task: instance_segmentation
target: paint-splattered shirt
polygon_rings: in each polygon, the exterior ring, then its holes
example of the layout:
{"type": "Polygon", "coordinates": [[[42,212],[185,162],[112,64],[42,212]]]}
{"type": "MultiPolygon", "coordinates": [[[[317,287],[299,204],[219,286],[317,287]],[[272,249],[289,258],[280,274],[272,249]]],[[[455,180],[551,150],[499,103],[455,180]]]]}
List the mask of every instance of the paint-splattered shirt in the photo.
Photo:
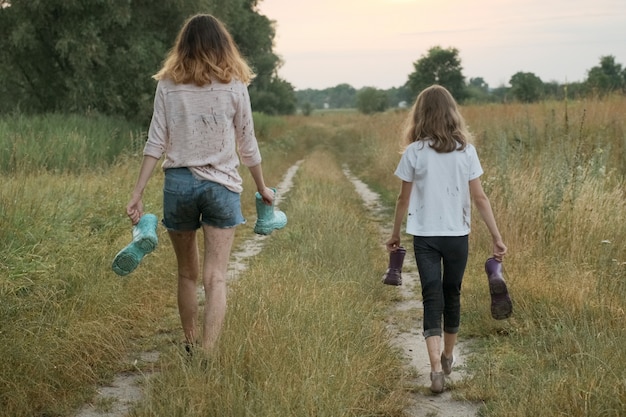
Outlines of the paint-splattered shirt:
{"type": "Polygon", "coordinates": [[[483,172],[475,147],[469,143],[463,150],[446,153],[438,153],[428,145],[428,141],[416,141],[409,145],[404,152],[396,170],[394,174],[402,180],[413,183],[409,204],[406,228],[408,234],[416,236],[464,236],[470,233],[471,217],[471,206],[469,186],[469,181],[478,178],[483,172]]]}
{"type": "Polygon", "coordinates": [[[240,160],[246,167],[254,166],[262,162],[254,129],[249,95],[245,83],[235,80],[227,84],[216,82],[203,86],[191,84],[176,84],[166,79],[158,82],[154,102],[154,110],[143,154],[157,158],[165,154],[162,169],[184,167],[189,168],[195,176],[222,184],[234,192],[242,193],[242,180],[238,171],[240,160]]]}

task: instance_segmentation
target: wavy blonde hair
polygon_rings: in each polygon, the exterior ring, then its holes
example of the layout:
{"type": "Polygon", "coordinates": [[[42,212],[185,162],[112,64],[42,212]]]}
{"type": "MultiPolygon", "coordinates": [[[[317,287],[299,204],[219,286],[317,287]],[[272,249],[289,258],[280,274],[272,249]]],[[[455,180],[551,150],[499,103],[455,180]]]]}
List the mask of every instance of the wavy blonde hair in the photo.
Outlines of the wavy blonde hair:
{"type": "Polygon", "coordinates": [[[406,121],[405,132],[405,146],[417,141],[430,141],[429,146],[441,154],[464,149],[472,138],[455,100],[448,90],[439,85],[432,85],[421,92],[418,96],[406,121]]]}
{"type": "Polygon", "coordinates": [[[222,22],[210,14],[197,14],[187,19],[180,31],[173,47],[169,52],[161,69],[152,77],[157,80],[169,78],[178,84],[195,84],[199,86],[210,84],[214,79],[226,84],[233,79],[237,79],[248,85],[255,75],[241,54],[232,37],[222,22]]]}

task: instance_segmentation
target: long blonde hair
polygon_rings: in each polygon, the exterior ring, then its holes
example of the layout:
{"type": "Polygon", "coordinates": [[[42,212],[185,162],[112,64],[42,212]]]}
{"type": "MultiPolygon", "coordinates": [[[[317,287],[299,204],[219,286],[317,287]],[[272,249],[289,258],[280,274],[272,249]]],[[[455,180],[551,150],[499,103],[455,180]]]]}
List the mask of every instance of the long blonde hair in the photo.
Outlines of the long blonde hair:
{"type": "Polygon", "coordinates": [[[239,50],[232,37],[224,25],[214,16],[206,14],[197,14],[187,19],[180,31],[173,46],[164,62],[163,67],[152,77],[157,80],[169,78],[178,84],[195,84],[199,86],[210,84],[214,79],[224,83],[228,83],[234,78],[247,84],[254,78],[254,74],[246,61],[241,55],[239,50]]]}
{"type": "Polygon", "coordinates": [[[418,96],[407,119],[404,139],[406,146],[414,142],[422,140],[429,142],[429,146],[441,154],[464,149],[471,140],[471,135],[454,99],[448,90],[439,85],[432,85],[421,92],[418,96]]]}

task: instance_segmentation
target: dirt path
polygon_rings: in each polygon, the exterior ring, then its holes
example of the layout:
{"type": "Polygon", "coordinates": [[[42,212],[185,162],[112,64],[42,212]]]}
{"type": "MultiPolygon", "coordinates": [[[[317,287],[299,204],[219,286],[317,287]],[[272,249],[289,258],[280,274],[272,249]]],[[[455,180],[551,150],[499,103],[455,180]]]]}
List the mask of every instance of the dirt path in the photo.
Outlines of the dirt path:
{"type": "MultiPolygon", "coordinates": [[[[389,322],[389,328],[393,338],[392,342],[404,353],[409,374],[414,375],[413,370],[418,371],[414,381],[416,389],[412,389],[413,402],[407,414],[412,417],[474,417],[478,414],[479,404],[454,399],[451,390],[447,389],[441,394],[433,396],[430,392],[430,364],[425,342],[422,334],[421,320],[414,321],[412,326],[401,326],[393,318],[394,316],[409,315],[413,317],[422,317],[422,307],[419,280],[415,259],[411,252],[407,250],[402,273],[403,285],[397,288],[401,294],[401,300],[392,306],[390,313],[392,318],[389,322]]],[[[393,218],[382,219],[381,215],[383,208],[379,201],[379,195],[371,191],[367,185],[351,174],[348,168],[344,166],[343,171],[346,176],[353,184],[357,192],[363,200],[365,206],[371,213],[373,217],[380,219],[381,242],[390,236],[393,218]]],[[[463,366],[467,349],[465,343],[459,343],[455,349],[456,363],[448,382],[464,378],[463,366]]],[[[394,287],[389,287],[390,291],[394,291],[394,287]]]]}

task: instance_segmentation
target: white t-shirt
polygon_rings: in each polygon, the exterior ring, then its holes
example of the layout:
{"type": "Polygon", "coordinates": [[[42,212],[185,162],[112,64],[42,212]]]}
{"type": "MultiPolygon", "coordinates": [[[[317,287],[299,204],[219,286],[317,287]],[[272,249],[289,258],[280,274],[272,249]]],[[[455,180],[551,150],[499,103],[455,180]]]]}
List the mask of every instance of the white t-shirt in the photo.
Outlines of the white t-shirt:
{"type": "Polygon", "coordinates": [[[406,229],[408,234],[416,236],[464,236],[470,233],[471,215],[471,206],[469,186],[469,181],[478,178],[483,172],[475,147],[469,143],[464,150],[447,153],[438,153],[430,147],[428,142],[422,141],[416,141],[408,146],[403,154],[394,174],[402,180],[413,183],[409,204],[406,229]]]}

